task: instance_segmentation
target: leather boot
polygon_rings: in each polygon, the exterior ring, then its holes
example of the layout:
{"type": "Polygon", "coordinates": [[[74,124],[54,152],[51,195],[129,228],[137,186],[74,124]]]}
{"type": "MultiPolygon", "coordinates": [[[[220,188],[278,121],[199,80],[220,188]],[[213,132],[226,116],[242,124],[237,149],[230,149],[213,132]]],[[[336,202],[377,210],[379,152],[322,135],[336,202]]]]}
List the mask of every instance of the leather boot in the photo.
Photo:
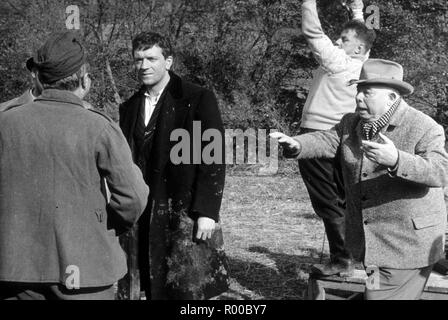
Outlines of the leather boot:
{"type": "Polygon", "coordinates": [[[330,262],[324,265],[314,265],[311,270],[312,273],[325,276],[338,275],[346,277],[354,275],[354,266],[351,255],[346,247],[345,240],[345,219],[343,218],[332,220],[323,220],[329,244],[330,252],[330,262]]]}

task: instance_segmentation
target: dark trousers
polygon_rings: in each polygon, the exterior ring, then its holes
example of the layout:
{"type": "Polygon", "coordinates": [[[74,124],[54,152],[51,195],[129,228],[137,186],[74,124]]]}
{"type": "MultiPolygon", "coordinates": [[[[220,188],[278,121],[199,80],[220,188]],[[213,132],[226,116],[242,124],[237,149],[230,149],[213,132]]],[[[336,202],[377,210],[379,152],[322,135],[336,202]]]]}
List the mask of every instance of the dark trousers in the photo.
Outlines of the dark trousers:
{"type": "Polygon", "coordinates": [[[113,285],[102,287],[83,288],[71,290],[60,284],[29,283],[9,282],[0,282],[0,300],[114,300],[115,296],[113,285]]]}
{"type": "MultiPolygon", "coordinates": [[[[323,221],[329,244],[330,252],[332,261],[339,258],[350,259],[351,255],[346,247],[345,238],[345,195],[339,153],[332,159],[303,159],[299,160],[299,167],[302,178],[308,191],[312,206],[315,212],[323,221]]],[[[315,132],[315,130],[301,128],[301,133],[315,132]]]]}

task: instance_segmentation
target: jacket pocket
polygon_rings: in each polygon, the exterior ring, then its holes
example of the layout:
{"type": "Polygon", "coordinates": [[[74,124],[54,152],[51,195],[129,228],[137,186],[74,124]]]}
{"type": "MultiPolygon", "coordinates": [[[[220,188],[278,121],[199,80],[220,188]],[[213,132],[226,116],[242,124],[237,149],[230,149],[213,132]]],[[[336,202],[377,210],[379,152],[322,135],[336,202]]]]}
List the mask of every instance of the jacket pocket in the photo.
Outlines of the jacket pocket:
{"type": "Polygon", "coordinates": [[[413,224],[415,229],[419,230],[420,229],[431,227],[437,225],[441,222],[440,217],[437,215],[427,215],[429,216],[424,216],[412,218],[413,224]]]}

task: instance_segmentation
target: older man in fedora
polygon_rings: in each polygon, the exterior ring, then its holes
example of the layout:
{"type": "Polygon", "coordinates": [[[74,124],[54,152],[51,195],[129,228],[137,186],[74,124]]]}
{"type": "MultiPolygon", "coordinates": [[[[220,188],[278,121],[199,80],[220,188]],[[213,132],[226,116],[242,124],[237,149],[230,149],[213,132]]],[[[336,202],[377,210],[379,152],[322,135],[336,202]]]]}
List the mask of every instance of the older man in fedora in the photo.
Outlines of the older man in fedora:
{"type": "Polygon", "coordinates": [[[138,168],[133,162],[130,149],[118,125],[100,112],[85,110],[82,100],[88,93],[91,86],[85,52],[74,32],[52,34],[33,60],[44,90],[33,102],[0,113],[0,299],[114,299],[114,284],[127,273],[126,256],[118,241],[118,234],[132,227],[143,211],[147,203],[148,189],[138,168]],[[109,188],[109,199],[103,194],[104,180],[109,188]]]}
{"type": "Polygon", "coordinates": [[[339,147],[347,197],[347,242],[357,260],[363,261],[365,266],[379,273],[379,283],[366,286],[366,299],[419,299],[434,265],[443,255],[446,214],[443,189],[448,180],[448,156],[444,149],[445,137],[443,128],[428,116],[408,105],[402,97],[414,92],[411,85],[403,81],[403,70],[401,65],[391,61],[370,58],[364,63],[359,80],[350,82],[357,85],[356,112],[348,114],[333,129],[303,135],[291,138],[280,133],[272,134],[283,146],[290,157],[303,158],[332,158],[339,147]]]}

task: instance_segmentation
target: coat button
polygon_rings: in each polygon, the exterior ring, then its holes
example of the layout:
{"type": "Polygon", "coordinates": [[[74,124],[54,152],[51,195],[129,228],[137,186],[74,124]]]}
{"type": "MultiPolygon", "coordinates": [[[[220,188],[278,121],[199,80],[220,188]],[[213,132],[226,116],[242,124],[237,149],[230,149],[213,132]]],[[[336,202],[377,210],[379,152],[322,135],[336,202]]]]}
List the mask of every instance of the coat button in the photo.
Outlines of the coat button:
{"type": "Polygon", "coordinates": [[[367,177],[368,175],[368,174],[364,172],[365,173],[362,173],[363,178],[364,177],[367,177]]]}

